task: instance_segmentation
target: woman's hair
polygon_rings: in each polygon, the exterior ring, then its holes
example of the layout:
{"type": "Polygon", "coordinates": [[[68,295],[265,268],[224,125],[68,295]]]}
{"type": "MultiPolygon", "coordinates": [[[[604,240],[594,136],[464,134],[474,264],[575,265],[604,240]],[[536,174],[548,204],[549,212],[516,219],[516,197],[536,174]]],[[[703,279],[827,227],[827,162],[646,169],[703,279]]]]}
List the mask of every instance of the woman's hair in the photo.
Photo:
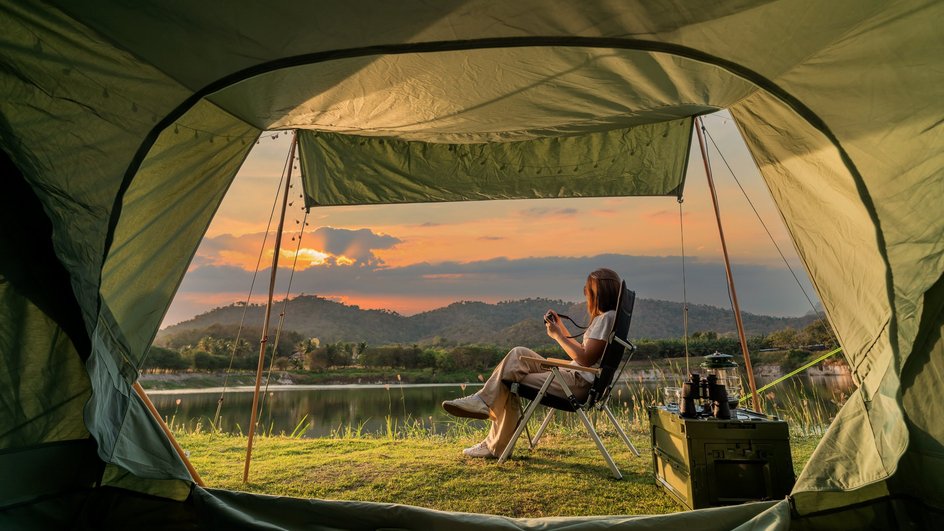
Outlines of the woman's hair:
{"type": "Polygon", "coordinates": [[[611,269],[601,268],[592,272],[588,275],[584,290],[587,298],[587,308],[591,319],[601,314],[611,310],[616,310],[621,284],[621,280],[618,274],[611,269]]]}

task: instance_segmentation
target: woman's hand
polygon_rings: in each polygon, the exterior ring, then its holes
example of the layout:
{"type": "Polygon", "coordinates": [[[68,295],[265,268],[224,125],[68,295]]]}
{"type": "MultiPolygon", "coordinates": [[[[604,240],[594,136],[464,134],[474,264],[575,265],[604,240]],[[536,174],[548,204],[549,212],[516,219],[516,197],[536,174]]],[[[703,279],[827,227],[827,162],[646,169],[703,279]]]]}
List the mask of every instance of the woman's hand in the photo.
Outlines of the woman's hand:
{"type": "Polygon", "coordinates": [[[553,310],[549,310],[545,315],[551,317],[551,319],[545,319],[546,329],[548,336],[556,340],[560,338],[568,336],[569,334],[563,324],[558,314],[553,310]]]}
{"type": "MultiPolygon", "coordinates": [[[[582,344],[569,337],[571,335],[556,312],[552,310],[548,310],[546,316],[551,318],[545,319],[547,334],[558,343],[569,357],[576,362],[585,366],[590,366],[581,362],[585,356],[585,352],[582,344]]],[[[601,341],[604,345],[606,343],[601,341]]]]}

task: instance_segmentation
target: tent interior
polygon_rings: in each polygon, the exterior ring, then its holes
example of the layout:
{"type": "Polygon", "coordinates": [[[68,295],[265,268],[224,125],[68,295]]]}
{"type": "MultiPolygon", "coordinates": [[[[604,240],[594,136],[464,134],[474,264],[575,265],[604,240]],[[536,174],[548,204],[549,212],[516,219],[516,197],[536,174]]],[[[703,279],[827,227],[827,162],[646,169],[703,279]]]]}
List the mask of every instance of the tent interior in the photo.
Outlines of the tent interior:
{"type": "Polygon", "coordinates": [[[748,0],[710,4],[683,2],[394,2],[234,4],[147,1],[90,6],[74,0],[0,1],[0,139],[6,188],[0,196],[0,351],[4,360],[0,372],[0,527],[311,528],[540,528],[677,525],[708,529],[930,528],[944,506],[944,402],[933,399],[944,381],[944,234],[942,161],[944,2],[748,0]],[[647,518],[600,517],[521,520],[380,504],[275,498],[198,486],[133,388],[148,348],[215,210],[257,137],[264,130],[298,130],[306,206],[532,198],[679,194],[687,160],[692,118],[721,109],[730,111],[777,205],[841,345],[858,387],[822,439],[788,499],[647,518]]]}

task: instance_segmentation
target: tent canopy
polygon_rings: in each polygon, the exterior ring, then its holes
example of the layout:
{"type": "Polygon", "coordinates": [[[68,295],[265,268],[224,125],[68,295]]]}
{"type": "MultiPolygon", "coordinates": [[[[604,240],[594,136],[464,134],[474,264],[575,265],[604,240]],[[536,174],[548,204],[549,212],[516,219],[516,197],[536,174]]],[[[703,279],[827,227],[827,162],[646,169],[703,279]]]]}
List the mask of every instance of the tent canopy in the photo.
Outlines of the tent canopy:
{"type": "MultiPolygon", "coordinates": [[[[0,0],[0,143],[9,163],[5,206],[24,208],[36,236],[28,240],[4,217],[0,285],[0,406],[0,465],[29,458],[34,467],[53,467],[58,448],[87,448],[76,441],[95,440],[88,459],[104,464],[105,483],[181,499],[188,496],[191,478],[131,388],[169,302],[219,202],[261,130],[299,129],[308,206],[504,198],[681,194],[692,117],[726,107],[735,119],[782,215],[841,343],[859,389],[840,412],[795,486],[793,518],[815,523],[821,511],[836,509],[843,525],[893,515],[904,499],[924,510],[944,507],[944,430],[941,401],[925,400],[944,380],[944,236],[942,160],[944,4],[930,0],[744,1],[719,3],[663,2],[383,2],[240,4],[141,1],[94,6],[74,0],[27,2],[0,0]]],[[[0,507],[22,507],[88,478],[78,471],[72,484],[55,472],[31,486],[4,491],[0,507]]],[[[213,498],[202,506],[248,513],[256,502],[278,514],[261,501],[196,488],[190,498],[213,498]]],[[[782,501],[761,516],[789,526],[789,506],[782,501]]]]}

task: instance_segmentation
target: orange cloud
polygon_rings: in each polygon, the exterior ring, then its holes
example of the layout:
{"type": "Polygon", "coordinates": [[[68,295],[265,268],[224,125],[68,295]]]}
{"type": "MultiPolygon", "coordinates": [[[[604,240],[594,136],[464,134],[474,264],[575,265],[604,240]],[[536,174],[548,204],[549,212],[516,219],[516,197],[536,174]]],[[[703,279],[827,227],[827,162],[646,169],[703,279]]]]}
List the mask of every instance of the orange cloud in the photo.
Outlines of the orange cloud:
{"type": "Polygon", "coordinates": [[[679,222],[679,215],[677,211],[664,210],[652,211],[646,215],[646,219],[655,223],[669,223],[677,226],[679,222]]]}
{"type": "MultiPolygon", "coordinates": [[[[301,270],[316,266],[331,265],[347,266],[356,265],[378,266],[383,262],[376,256],[375,251],[396,246],[402,241],[390,235],[376,233],[369,229],[354,230],[328,227],[320,227],[312,231],[303,233],[288,233],[284,236],[279,254],[281,267],[288,267],[296,260],[296,269],[301,270]],[[305,247],[298,247],[304,241],[305,247]]],[[[205,238],[198,250],[191,269],[204,265],[233,266],[250,271],[255,269],[264,242],[267,247],[262,254],[262,268],[271,265],[275,237],[271,232],[266,239],[264,233],[254,233],[241,235],[224,234],[205,238]]]]}
{"type": "Polygon", "coordinates": [[[280,250],[280,256],[288,260],[294,260],[296,270],[304,270],[313,266],[324,265],[330,262],[333,257],[329,254],[315,249],[305,248],[299,248],[297,251],[284,248],[280,250]]]}

